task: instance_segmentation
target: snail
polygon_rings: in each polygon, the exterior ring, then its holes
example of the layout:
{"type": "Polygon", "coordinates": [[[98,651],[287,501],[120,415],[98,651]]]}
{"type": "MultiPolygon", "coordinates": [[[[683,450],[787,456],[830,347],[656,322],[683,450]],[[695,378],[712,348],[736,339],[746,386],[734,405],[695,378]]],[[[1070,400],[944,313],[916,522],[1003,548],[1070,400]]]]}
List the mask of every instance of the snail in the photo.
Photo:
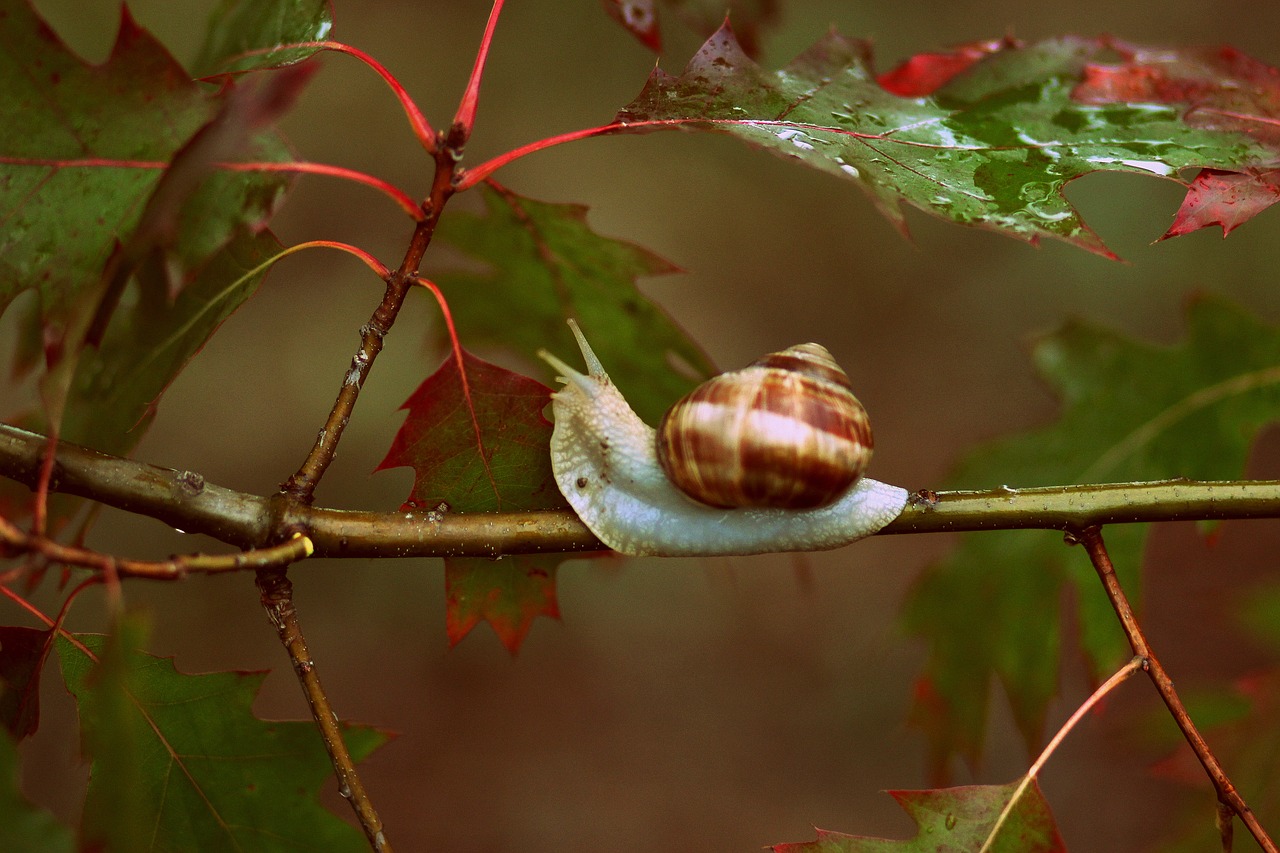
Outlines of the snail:
{"type": "MultiPolygon", "coordinates": [[[[552,469],[559,489],[586,526],[608,547],[627,555],[698,556],[736,555],[835,548],[877,532],[901,513],[907,501],[907,490],[860,476],[872,449],[865,412],[848,389],[848,380],[823,347],[811,343],[767,356],[747,368],[712,378],[675,405],[662,420],[663,438],[637,416],[613,384],[575,322],[569,321],[588,369],[585,375],[544,350],[538,354],[558,371],[564,387],[551,395],[555,422],[550,446],[552,469]],[[689,411],[712,400],[716,406],[733,397],[735,385],[761,386],[761,371],[770,372],[764,382],[777,392],[830,397],[852,406],[842,427],[818,429],[836,434],[835,445],[852,463],[834,476],[821,461],[812,481],[827,484],[815,491],[810,483],[787,483],[779,490],[750,483],[778,480],[778,474],[738,476],[743,466],[768,468],[756,452],[741,453],[742,437],[728,439],[737,449],[721,458],[726,477],[710,477],[717,485],[708,492],[698,484],[706,475],[684,476],[685,469],[716,453],[707,450],[708,439],[725,439],[723,432],[685,441],[679,434],[693,419],[689,411]],[[779,376],[816,363],[823,380],[779,376]]],[[[795,437],[796,428],[777,429],[778,416],[752,414],[750,405],[735,430],[775,432],[764,458],[790,455],[778,450],[777,436],[795,437]]],[[[806,428],[800,444],[829,449],[806,428]]],[[[813,414],[808,401],[791,410],[813,414]]],[[[831,417],[820,408],[819,420],[831,417]]]]}

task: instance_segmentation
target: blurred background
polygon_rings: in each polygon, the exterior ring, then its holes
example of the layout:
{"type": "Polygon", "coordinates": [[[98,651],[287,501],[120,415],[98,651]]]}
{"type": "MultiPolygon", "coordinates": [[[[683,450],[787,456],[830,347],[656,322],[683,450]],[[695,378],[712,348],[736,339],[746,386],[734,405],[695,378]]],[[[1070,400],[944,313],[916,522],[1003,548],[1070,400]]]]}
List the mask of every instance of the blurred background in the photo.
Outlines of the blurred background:
{"type": "MultiPolygon", "coordinates": [[[[913,826],[884,790],[925,787],[923,738],[903,722],[924,648],[897,628],[896,613],[915,576],[954,542],[938,535],[878,538],[835,553],[726,560],[567,561],[558,572],[562,622],[539,620],[514,660],[484,624],[452,651],[445,641],[443,571],[439,561],[312,561],[292,570],[303,624],[322,678],[341,716],[402,733],[362,766],[365,780],[398,849],[456,851],[730,851],[813,837],[813,827],[906,838],[913,826]]],[[[1053,419],[1057,404],[1029,368],[1029,344],[1070,317],[1084,317],[1152,342],[1176,343],[1190,294],[1226,294],[1273,322],[1280,318],[1280,214],[1269,211],[1223,240],[1215,229],[1155,245],[1182,198],[1177,184],[1148,177],[1097,174],[1072,183],[1067,193],[1124,263],[1109,262],[1062,244],[1028,245],[909,212],[913,241],[904,240],[857,189],[719,136],[668,133],[577,142],[518,161],[497,176],[514,191],[548,201],[588,203],[596,231],[653,249],[685,270],[640,283],[726,369],[800,340],[822,340],[847,369],[876,426],[875,478],[912,488],[937,487],[964,448],[1053,419]]],[[[172,386],[136,458],[200,472],[216,484],[266,495],[300,464],[328,410],[382,286],[361,266],[326,252],[288,258],[172,386]]],[[[1104,2],[808,2],[787,3],[763,41],[762,65],[778,68],[831,27],[875,41],[880,70],[911,54],[1010,33],[1022,39],[1107,32],[1141,43],[1226,43],[1280,66],[1280,4],[1171,0],[1158,6],[1104,2]]],[[[603,14],[598,0],[511,1],[497,30],[467,162],[477,163],[528,141],[605,122],[641,88],[655,58],[603,14]]],[[[1280,543],[1275,523],[1226,524],[1210,548],[1189,524],[1155,530],[1145,573],[1147,629],[1181,687],[1223,684],[1261,662],[1228,617],[1280,543]]],[[[1133,851],[1153,841],[1193,803],[1211,821],[1212,793],[1152,778],[1132,729],[1158,702],[1148,684],[1136,678],[1079,728],[1048,766],[1042,783],[1072,850],[1133,851]]],[[[305,718],[307,709],[248,575],[127,586],[128,601],[151,612],[154,653],[174,656],[181,671],[273,669],[255,709],[266,718],[305,718]]],[[[300,158],[367,170],[422,196],[431,172],[389,92],[371,72],[348,57],[331,54],[284,127],[300,158]]],[[[376,56],[404,83],[436,127],[448,126],[488,13],[487,3],[336,0],[336,37],[376,56]]],[[[316,502],[330,507],[394,509],[410,492],[409,469],[372,473],[403,419],[397,408],[442,357],[424,343],[438,318],[427,294],[415,294],[389,340],[316,502]]],[[[303,178],[275,223],[280,240],[341,239],[398,264],[411,229],[398,210],[373,192],[341,181],[303,178]]],[[[25,749],[27,793],[72,820],[83,784],[70,700],[50,676],[42,731],[25,749]]],[[[43,0],[35,4],[81,55],[104,60],[119,22],[116,3],[43,0]]],[[[89,541],[95,548],[142,558],[217,546],[108,510],[89,541]]],[[[137,0],[133,14],[186,62],[196,53],[213,0],[137,0]]],[[[1006,783],[1030,763],[999,695],[994,694],[987,753],[975,773],[957,766],[958,781],[1006,783]]],[[[1049,725],[1054,729],[1090,691],[1081,667],[1069,659],[1049,725]]],[[[663,69],[677,73],[701,40],[668,21],[663,69]]],[[[1280,440],[1265,436],[1249,475],[1280,478],[1280,440]]],[[[102,629],[102,609],[90,594],[72,612],[73,629],[102,629]]],[[[423,266],[428,276],[448,258],[433,250],[423,266]]],[[[325,800],[346,816],[333,783],[325,800]]],[[[500,351],[479,354],[522,370],[500,351]]]]}

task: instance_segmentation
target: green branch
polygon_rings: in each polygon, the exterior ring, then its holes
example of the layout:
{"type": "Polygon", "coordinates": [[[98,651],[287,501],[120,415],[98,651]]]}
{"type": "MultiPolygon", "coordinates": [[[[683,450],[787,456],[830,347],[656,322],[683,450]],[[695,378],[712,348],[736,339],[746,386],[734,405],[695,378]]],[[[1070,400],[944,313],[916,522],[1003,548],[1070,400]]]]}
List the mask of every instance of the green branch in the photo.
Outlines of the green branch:
{"type": "MultiPolygon", "coordinates": [[[[521,553],[591,551],[603,547],[570,510],[509,513],[441,514],[429,512],[366,512],[283,505],[281,501],[210,485],[198,474],[127,460],[65,443],[60,444],[50,490],[86,498],[156,520],[185,531],[202,533],[240,548],[262,547],[291,532],[303,532],[314,542],[316,557],[411,557],[490,556],[521,553]]],[[[1138,483],[1080,485],[980,491],[931,492],[923,490],[913,495],[902,515],[879,533],[895,534],[1033,528],[1058,530],[1116,523],[1239,519],[1280,517],[1280,481],[1169,481],[1138,483]]],[[[37,482],[45,437],[0,423],[0,474],[32,487],[37,482]]]]}

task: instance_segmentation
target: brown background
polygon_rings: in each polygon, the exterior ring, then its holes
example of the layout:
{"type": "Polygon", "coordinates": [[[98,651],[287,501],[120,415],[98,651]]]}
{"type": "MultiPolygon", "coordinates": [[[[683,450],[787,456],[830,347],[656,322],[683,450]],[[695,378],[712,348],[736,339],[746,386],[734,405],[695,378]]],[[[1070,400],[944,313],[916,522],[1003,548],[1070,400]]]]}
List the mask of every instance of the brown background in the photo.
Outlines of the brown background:
{"type": "MultiPolygon", "coordinates": [[[[954,543],[948,536],[881,538],[832,554],[728,560],[568,561],[558,575],[563,622],[539,621],[515,661],[483,626],[452,652],[445,647],[442,569],[437,561],[317,561],[293,570],[301,612],[320,672],[341,715],[404,733],[365,764],[365,779],[401,851],[749,851],[771,842],[812,838],[811,826],[904,837],[912,826],[882,789],[923,787],[923,741],[902,722],[924,648],[895,627],[895,613],[914,576],[954,543]]],[[[914,242],[903,241],[857,189],[716,136],[659,134],[575,143],[519,161],[498,176],[512,189],[540,199],[589,203],[595,229],[654,249],[688,272],[641,282],[726,367],[800,340],[823,340],[847,368],[877,427],[876,478],[914,488],[938,485],[959,453],[973,443],[1052,419],[1056,403],[1030,372],[1028,342],[1074,315],[1159,342],[1176,342],[1188,294],[1222,293],[1275,320],[1278,214],[1265,214],[1224,241],[1211,231],[1152,246],[1178,206],[1179,187],[1153,178],[1099,174],[1074,183],[1068,193],[1127,266],[1055,243],[1035,250],[1011,239],[909,214],[914,242]]],[[[363,267],[325,252],[287,259],[172,387],[137,457],[202,472],[213,483],[260,493],[271,492],[302,460],[342,380],[362,325],[382,291],[363,267]]],[[[1055,34],[1108,32],[1146,43],[1228,42],[1279,66],[1280,6],[1237,2],[913,2],[793,3],[765,44],[764,65],[781,65],[835,24],[842,32],[876,39],[881,69],[910,53],[1011,32],[1028,41],[1055,34]]],[[[597,2],[511,2],[498,29],[468,162],[476,163],[529,140],[605,122],[638,91],[655,60],[603,15],[597,2]]],[[[1157,530],[1147,566],[1151,638],[1183,686],[1236,675],[1252,663],[1220,616],[1278,537],[1274,524],[1229,525],[1211,550],[1185,525],[1157,530]]],[[[1070,739],[1047,769],[1043,784],[1073,850],[1131,851],[1183,816],[1182,788],[1150,779],[1125,727],[1157,701],[1137,680],[1070,739]]],[[[300,718],[306,709],[247,576],[127,586],[128,601],[152,612],[154,653],[175,655],[182,670],[273,669],[256,709],[265,717],[300,718]]],[[[379,57],[405,84],[437,127],[448,125],[487,15],[487,4],[337,0],[338,37],[379,57]]],[[[301,158],[361,168],[422,194],[429,168],[385,87],[353,59],[332,54],[286,126],[301,158]]],[[[366,389],[335,466],[317,496],[321,505],[393,509],[409,491],[408,469],[372,474],[402,419],[395,409],[439,360],[422,342],[437,316],[423,293],[407,307],[366,389]]],[[[394,207],[368,189],[307,177],[276,222],[283,242],[328,238],[353,242],[396,264],[410,229],[394,207]]],[[[74,816],[82,779],[68,698],[49,678],[43,731],[25,750],[31,796],[74,816]]],[[[37,4],[88,58],[103,59],[118,21],[114,3],[63,0],[37,4]]],[[[149,522],[106,512],[91,544],[139,557],[211,546],[149,522]]],[[[210,2],[137,1],[135,15],[187,61],[195,54],[210,2]]],[[[974,776],[958,767],[960,781],[1007,782],[1029,763],[995,692],[987,755],[974,776]]],[[[1050,724],[1063,720],[1089,690],[1079,666],[1069,661],[1050,724]]],[[[674,29],[664,68],[677,72],[698,42],[674,29]]],[[[71,619],[77,629],[101,628],[101,601],[86,595],[71,619]]],[[[1249,473],[1279,476],[1271,439],[1249,473]]],[[[1197,800],[1209,821],[1211,794],[1197,800]]]]}

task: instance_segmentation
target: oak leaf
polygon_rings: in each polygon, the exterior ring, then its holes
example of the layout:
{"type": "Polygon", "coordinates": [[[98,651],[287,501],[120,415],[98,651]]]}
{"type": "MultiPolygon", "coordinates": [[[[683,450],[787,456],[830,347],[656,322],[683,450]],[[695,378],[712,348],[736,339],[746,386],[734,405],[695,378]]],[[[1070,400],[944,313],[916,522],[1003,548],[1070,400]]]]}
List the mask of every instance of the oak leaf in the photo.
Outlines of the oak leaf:
{"type": "MultiPolygon", "coordinates": [[[[721,132],[861,186],[889,219],[905,231],[904,204],[962,224],[994,230],[1034,244],[1048,236],[1108,257],[1114,257],[1062,193],[1069,181],[1096,171],[1121,171],[1176,179],[1184,168],[1210,168],[1229,171],[1273,168],[1278,159],[1273,108],[1275,70],[1235,54],[1242,78],[1221,67],[1210,81],[1221,101],[1241,79],[1271,87],[1241,116],[1202,121],[1183,99],[1189,90],[1153,93],[1130,86],[1107,89],[1097,84],[1098,68],[1117,51],[1117,41],[1066,36],[1026,45],[1007,39],[919,58],[877,79],[869,43],[831,32],[778,71],[766,71],[749,58],[727,25],[709,39],[677,77],[656,68],[641,93],[615,116],[625,131],[640,132],[668,129],[721,132]]],[[[1153,57],[1165,49],[1133,47],[1135,58],[1153,57]]],[[[1191,62],[1192,52],[1172,52],[1176,62],[1191,62]]]]}
{"type": "MultiPolygon", "coordinates": [[[[403,466],[413,467],[416,481],[402,509],[432,513],[501,511],[563,508],[567,506],[553,479],[548,450],[552,426],[541,413],[549,402],[550,389],[540,383],[477,358],[464,350],[461,365],[452,354],[404,403],[409,413],[378,470],[403,466]]],[[[488,621],[509,651],[516,652],[537,616],[560,617],[555,592],[555,569],[563,558],[522,554],[496,561],[479,558],[446,558],[446,625],[450,644],[456,644],[481,620],[488,621]]]]}
{"type": "Polygon", "coordinates": [[[1048,805],[1034,779],[1019,793],[1022,779],[1000,786],[972,786],[935,790],[889,792],[918,826],[917,837],[907,840],[893,840],[851,835],[819,829],[813,842],[779,844],[769,848],[775,853],[911,853],[969,853],[983,849],[993,853],[1065,853],[1066,849],[1048,805]],[[1019,797],[993,838],[1000,816],[1014,795],[1019,797]]]}
{"type": "MultiPolygon", "coordinates": [[[[1063,400],[1056,422],[974,449],[948,479],[949,488],[987,488],[1007,482],[1030,486],[1076,483],[1143,481],[1177,478],[1228,480],[1241,478],[1254,437],[1280,413],[1280,337],[1276,329],[1223,300],[1202,298],[1188,307],[1186,340],[1173,347],[1154,346],[1088,323],[1073,322],[1039,342],[1032,354],[1039,374],[1063,400]]],[[[959,548],[924,574],[906,601],[903,619],[909,630],[929,643],[929,654],[918,690],[912,720],[929,734],[935,778],[941,778],[956,753],[976,762],[980,750],[993,678],[1002,686],[1030,751],[1039,746],[1047,706],[1057,693],[1065,635],[1075,635],[1091,675],[1100,681],[1131,653],[1086,555],[1065,547],[1061,533],[1013,530],[965,535],[959,548]],[[1062,597],[1071,588],[1072,610],[1064,612],[1062,597]]],[[[1108,528],[1107,546],[1130,599],[1139,599],[1141,563],[1148,526],[1129,523],[1108,528]]]]}

